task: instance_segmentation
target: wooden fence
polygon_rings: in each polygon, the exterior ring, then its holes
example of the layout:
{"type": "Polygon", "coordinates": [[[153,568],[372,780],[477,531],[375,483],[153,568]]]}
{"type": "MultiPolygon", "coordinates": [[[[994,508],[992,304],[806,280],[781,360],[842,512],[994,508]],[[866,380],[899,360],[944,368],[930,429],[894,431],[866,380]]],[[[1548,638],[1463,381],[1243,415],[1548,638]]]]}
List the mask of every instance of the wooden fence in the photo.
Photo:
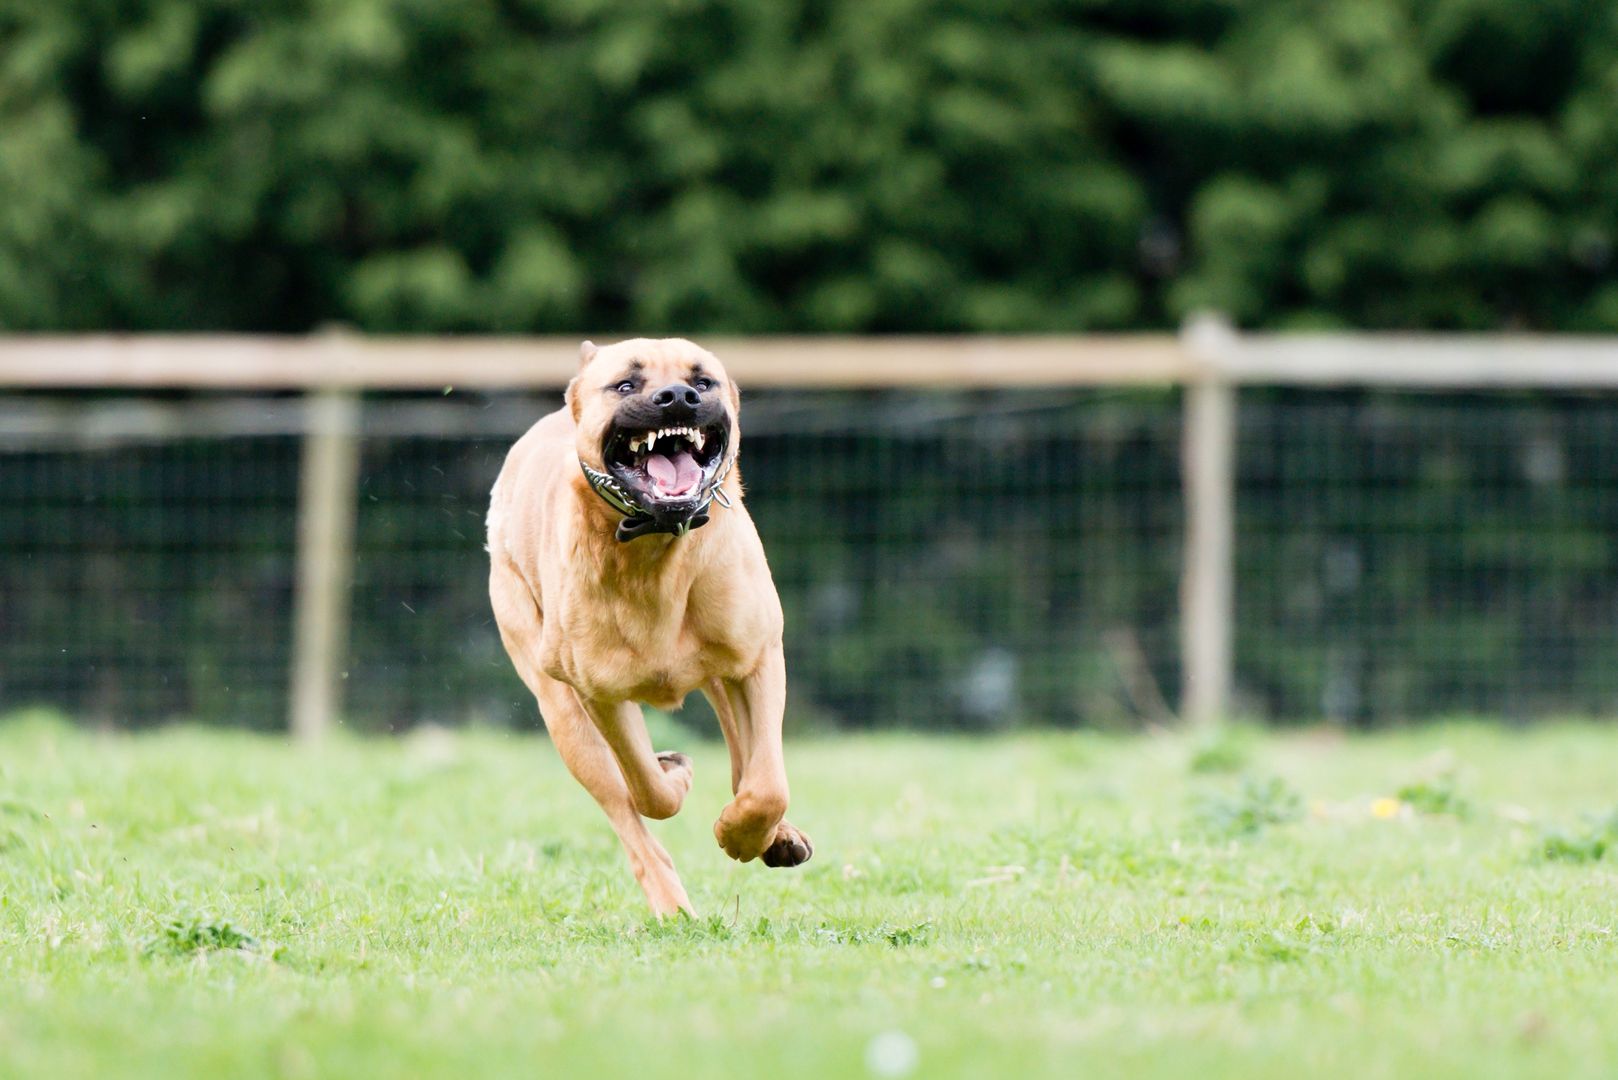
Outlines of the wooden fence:
{"type": "MultiPolygon", "coordinates": [[[[703,338],[745,388],[1053,387],[1175,385],[1185,387],[1182,462],[1185,533],[1181,594],[1182,721],[1193,726],[1216,724],[1227,711],[1233,676],[1237,398],[1241,385],[1363,386],[1466,389],[1523,388],[1618,390],[1618,338],[1375,334],[1240,334],[1215,317],[1191,320],[1179,335],[928,338],[703,338]]],[[[303,391],[305,412],[290,728],[299,738],[316,739],[340,712],[356,505],[359,394],[383,390],[555,388],[576,370],[578,342],[572,338],[382,338],[330,333],[304,338],[224,336],[41,336],[0,338],[0,389],[63,389],[303,391]]]]}

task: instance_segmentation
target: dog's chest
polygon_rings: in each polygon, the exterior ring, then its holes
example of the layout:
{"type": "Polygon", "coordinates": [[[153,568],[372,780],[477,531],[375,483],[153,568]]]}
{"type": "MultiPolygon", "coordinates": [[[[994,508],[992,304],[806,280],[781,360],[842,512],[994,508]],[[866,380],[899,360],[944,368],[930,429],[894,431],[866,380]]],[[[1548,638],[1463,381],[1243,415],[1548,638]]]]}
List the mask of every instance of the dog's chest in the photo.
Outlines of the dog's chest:
{"type": "Polygon", "coordinates": [[[565,629],[556,642],[556,660],[562,678],[582,692],[608,700],[634,700],[665,708],[676,708],[689,693],[716,677],[732,677],[738,661],[733,650],[714,636],[681,597],[672,603],[642,606],[586,602],[570,606],[565,629]]]}
{"type": "Polygon", "coordinates": [[[711,658],[703,645],[683,623],[627,629],[620,640],[616,676],[617,690],[626,697],[663,707],[676,707],[684,696],[707,680],[711,658]]]}

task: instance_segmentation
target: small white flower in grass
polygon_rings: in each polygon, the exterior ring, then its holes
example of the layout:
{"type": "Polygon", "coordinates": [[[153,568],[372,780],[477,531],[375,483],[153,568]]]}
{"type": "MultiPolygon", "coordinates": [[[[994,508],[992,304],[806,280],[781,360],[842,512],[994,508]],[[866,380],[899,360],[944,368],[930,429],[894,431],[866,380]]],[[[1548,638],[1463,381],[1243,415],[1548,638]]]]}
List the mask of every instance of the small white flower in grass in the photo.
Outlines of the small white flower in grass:
{"type": "Polygon", "coordinates": [[[872,1075],[880,1077],[904,1077],[913,1072],[919,1064],[920,1052],[915,1040],[905,1032],[898,1030],[888,1030],[875,1035],[868,1043],[865,1054],[865,1062],[868,1070],[872,1075]]]}

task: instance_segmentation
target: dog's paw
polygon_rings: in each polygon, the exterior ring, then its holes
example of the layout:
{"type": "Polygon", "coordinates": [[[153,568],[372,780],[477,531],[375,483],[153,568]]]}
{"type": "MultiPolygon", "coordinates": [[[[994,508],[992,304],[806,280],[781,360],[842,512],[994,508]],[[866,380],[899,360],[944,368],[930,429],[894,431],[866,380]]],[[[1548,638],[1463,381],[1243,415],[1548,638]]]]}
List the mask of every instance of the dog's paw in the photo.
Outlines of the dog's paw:
{"type": "Polygon", "coordinates": [[[692,771],[692,763],[690,758],[683,753],[675,751],[658,752],[656,756],[665,772],[672,773],[682,769],[688,773],[692,771]]]}
{"type": "Polygon", "coordinates": [[[720,847],[732,858],[741,862],[748,862],[763,856],[776,836],[785,808],[785,799],[762,798],[741,792],[721,813],[714,826],[714,835],[720,847]]]}
{"type": "Polygon", "coordinates": [[[798,866],[810,860],[813,853],[813,845],[808,835],[786,821],[782,821],[778,827],[774,841],[763,853],[761,858],[766,866],[778,868],[798,866]]]}
{"type": "Polygon", "coordinates": [[[692,785],[693,767],[691,759],[685,754],[674,751],[657,752],[656,757],[668,780],[678,788],[681,803],[692,785]]]}

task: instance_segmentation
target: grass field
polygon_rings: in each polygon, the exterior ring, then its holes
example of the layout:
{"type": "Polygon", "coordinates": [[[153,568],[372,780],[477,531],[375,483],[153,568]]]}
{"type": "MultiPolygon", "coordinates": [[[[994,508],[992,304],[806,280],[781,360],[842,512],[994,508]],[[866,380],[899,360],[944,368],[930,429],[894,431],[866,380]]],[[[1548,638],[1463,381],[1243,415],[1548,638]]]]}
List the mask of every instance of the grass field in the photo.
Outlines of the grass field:
{"type": "Polygon", "coordinates": [[[137,737],[95,736],[36,718],[0,725],[0,1074],[23,1076],[944,1076],[1615,1076],[1618,1053],[1618,849],[1618,821],[1595,820],[1618,805],[1618,727],[1566,725],[1523,733],[1472,725],[1349,740],[1314,734],[1217,742],[1056,734],[983,741],[884,736],[791,745],[795,820],[816,838],[815,860],[797,872],[729,864],[710,838],[728,776],[719,744],[691,744],[698,781],[681,817],[658,826],[703,917],[651,924],[606,823],[542,740],[486,734],[336,742],[314,753],[269,738],[181,729],[137,737]]]}

